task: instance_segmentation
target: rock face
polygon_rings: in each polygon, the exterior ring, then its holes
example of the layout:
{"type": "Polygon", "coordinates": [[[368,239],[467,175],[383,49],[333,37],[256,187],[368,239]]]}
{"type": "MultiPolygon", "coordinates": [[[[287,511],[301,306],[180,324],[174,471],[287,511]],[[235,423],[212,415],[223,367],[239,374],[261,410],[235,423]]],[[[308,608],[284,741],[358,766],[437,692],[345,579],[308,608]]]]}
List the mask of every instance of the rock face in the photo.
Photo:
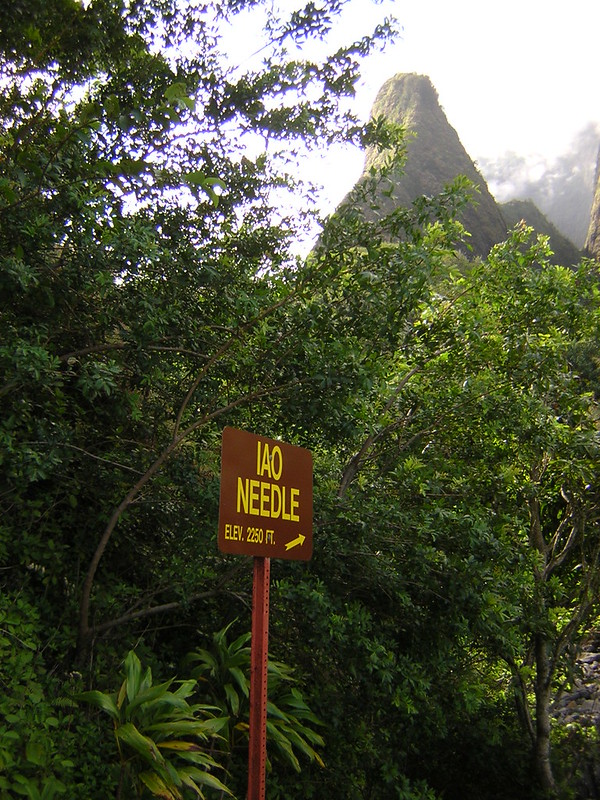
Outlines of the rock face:
{"type": "MultiPolygon", "coordinates": [[[[523,198],[500,204],[493,197],[484,178],[462,145],[457,133],[449,123],[439,103],[437,93],[427,76],[412,74],[398,74],[384,83],[377,96],[371,112],[373,119],[382,116],[405,127],[407,134],[405,164],[382,185],[376,198],[378,209],[365,204],[362,209],[368,220],[389,213],[397,207],[407,207],[420,195],[436,195],[460,174],[466,176],[479,190],[474,202],[459,217],[470,235],[471,255],[485,257],[493,245],[505,239],[509,228],[523,220],[537,232],[549,236],[554,263],[571,266],[579,262],[582,254],[578,248],[551,220],[558,216],[564,221],[569,214],[570,228],[585,232],[591,201],[592,176],[588,175],[593,141],[599,129],[594,125],[584,130],[568,155],[563,157],[532,200],[530,194],[519,195],[523,198]],[[541,213],[535,200],[538,196],[553,211],[541,213]],[[564,207],[559,215],[556,204],[564,207]]],[[[510,165],[509,175],[504,175],[506,164],[487,164],[493,179],[502,187],[502,180],[517,184],[526,192],[536,188],[528,179],[523,159],[524,177],[516,179],[520,161],[515,156],[516,161],[510,165]]],[[[600,257],[600,169],[596,179],[598,184],[587,245],[588,254],[600,257]]],[[[379,166],[386,157],[372,148],[367,150],[361,183],[367,180],[371,168],[379,166]]],[[[583,244],[584,233],[579,233],[579,245],[583,244]]]]}
{"type": "MultiPolygon", "coordinates": [[[[582,647],[576,663],[577,676],[570,689],[559,694],[554,702],[552,714],[564,730],[581,728],[593,733],[591,743],[600,732],[600,630],[592,632],[582,647]]],[[[600,798],[600,758],[596,743],[589,748],[583,748],[576,753],[573,786],[577,798],[600,798]]]]}
{"type": "Polygon", "coordinates": [[[577,724],[583,727],[600,726],[600,655],[599,648],[600,642],[596,641],[585,645],[577,661],[580,677],[575,680],[572,690],[561,694],[555,701],[553,713],[564,724],[577,724]]]}
{"type": "Polygon", "coordinates": [[[586,254],[593,258],[600,259],[600,152],[599,150],[596,171],[596,183],[594,197],[590,217],[590,221],[585,246],[585,250],[586,254]]]}
{"type": "MultiPolygon", "coordinates": [[[[461,143],[456,132],[449,123],[439,103],[437,93],[428,77],[415,74],[398,74],[384,83],[379,92],[372,109],[372,117],[384,116],[391,121],[402,125],[410,132],[407,144],[407,158],[403,172],[391,177],[393,187],[389,197],[382,193],[378,198],[383,213],[388,213],[398,206],[407,206],[419,195],[435,195],[459,175],[466,175],[479,189],[475,205],[470,205],[463,213],[460,220],[471,235],[470,242],[474,255],[486,256],[494,244],[505,239],[507,227],[498,206],[489,191],[486,183],[461,143]]],[[[376,165],[380,156],[375,150],[367,150],[363,175],[367,175],[371,166],[376,165]]],[[[367,217],[374,213],[368,209],[364,209],[367,217]]]]}

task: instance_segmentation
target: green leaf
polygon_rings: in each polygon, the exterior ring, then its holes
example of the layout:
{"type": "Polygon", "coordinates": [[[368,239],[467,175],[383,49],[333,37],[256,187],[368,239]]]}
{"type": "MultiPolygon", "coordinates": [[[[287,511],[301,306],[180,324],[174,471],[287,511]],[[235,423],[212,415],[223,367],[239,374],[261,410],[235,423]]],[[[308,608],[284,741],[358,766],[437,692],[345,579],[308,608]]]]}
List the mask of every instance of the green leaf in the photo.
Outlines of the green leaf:
{"type": "Polygon", "coordinates": [[[40,800],[52,800],[57,795],[61,795],[66,793],[67,789],[66,785],[51,774],[49,777],[44,779],[44,785],[41,793],[40,800]]]}
{"type": "Polygon", "coordinates": [[[196,651],[190,655],[190,660],[195,661],[201,661],[202,663],[197,669],[196,671],[203,671],[208,668],[214,673],[217,673],[219,666],[217,661],[209,651],[203,649],[196,651]]]}
{"type": "Polygon", "coordinates": [[[148,725],[146,729],[148,732],[174,735],[197,736],[202,739],[206,739],[208,730],[206,726],[209,721],[183,720],[171,720],[164,722],[156,723],[148,725]]]}
{"type": "Polygon", "coordinates": [[[224,689],[229,705],[234,716],[238,715],[240,704],[239,696],[231,684],[225,684],[224,689]]]}
{"type": "Polygon", "coordinates": [[[128,701],[131,702],[136,696],[140,689],[142,681],[142,670],[141,663],[134,651],[129,651],[125,659],[126,681],[126,688],[128,701]]]}
{"type": "Polygon", "coordinates": [[[199,750],[197,751],[182,751],[177,753],[177,759],[206,769],[218,768],[220,765],[209,755],[205,751],[199,750]]]}
{"type": "Polygon", "coordinates": [[[215,776],[205,771],[193,767],[179,768],[179,774],[184,784],[194,790],[198,791],[198,785],[207,786],[218,791],[223,792],[230,796],[233,796],[232,792],[215,776]]]}
{"type": "Polygon", "coordinates": [[[164,95],[165,99],[171,102],[175,101],[182,97],[186,95],[186,87],[185,83],[181,82],[176,82],[171,85],[165,90],[164,95]]]}
{"type": "Polygon", "coordinates": [[[251,632],[245,632],[238,637],[229,647],[229,651],[233,653],[240,651],[242,651],[247,654],[249,659],[250,653],[250,649],[247,645],[251,638],[251,632]]]}
{"type": "Polygon", "coordinates": [[[272,701],[267,701],[267,712],[269,717],[286,721],[288,721],[288,716],[275,705],[272,701]]]}
{"type": "Polygon", "coordinates": [[[209,736],[219,733],[229,722],[229,717],[215,717],[203,720],[200,724],[204,733],[205,733],[209,736]]]}
{"type": "Polygon", "coordinates": [[[155,797],[161,798],[163,800],[181,800],[182,796],[177,787],[172,786],[168,786],[162,778],[154,772],[150,771],[146,771],[139,774],[139,778],[155,797]]]}
{"type": "Polygon", "coordinates": [[[219,202],[219,194],[215,191],[215,187],[225,191],[226,185],[220,178],[212,176],[206,176],[201,170],[197,170],[183,174],[183,179],[188,186],[202,189],[209,197],[216,207],[219,202]]]}
{"type": "Polygon", "coordinates": [[[114,120],[118,118],[120,111],[120,106],[119,99],[113,94],[106,96],[104,103],[104,109],[106,113],[108,118],[114,120]]]}
{"type": "Polygon", "coordinates": [[[173,694],[178,698],[186,698],[192,695],[196,689],[197,681],[193,678],[187,680],[178,682],[181,684],[179,686],[173,694]]]}
{"type": "Polygon", "coordinates": [[[214,176],[212,177],[206,177],[202,185],[204,188],[209,187],[214,187],[216,186],[224,190],[225,190],[226,186],[225,182],[219,178],[214,176]]]}
{"type": "Polygon", "coordinates": [[[249,697],[249,683],[248,679],[242,670],[238,667],[233,666],[229,670],[230,674],[235,680],[237,684],[243,693],[245,697],[249,697]]]}
{"type": "Polygon", "coordinates": [[[201,751],[204,749],[199,745],[192,742],[181,740],[166,740],[161,742],[156,743],[157,747],[164,749],[168,749],[184,752],[201,751]]]}
{"type": "Polygon", "coordinates": [[[26,749],[26,757],[29,762],[38,766],[42,767],[46,765],[48,758],[47,750],[42,741],[31,739],[27,742],[26,749]]]}
{"type": "Polygon", "coordinates": [[[294,753],[289,739],[282,734],[272,723],[267,722],[267,731],[276,747],[280,750],[287,760],[297,772],[301,771],[300,763],[294,753]]]}
{"type": "Polygon", "coordinates": [[[42,800],[36,782],[32,779],[19,774],[14,775],[12,789],[18,794],[29,798],[29,800],[42,800]]]}
{"type": "Polygon", "coordinates": [[[162,684],[139,691],[135,697],[129,703],[126,710],[126,718],[131,719],[135,710],[143,704],[158,704],[158,702],[168,702],[169,689],[173,681],[171,679],[162,684]]]}
{"type": "Polygon", "coordinates": [[[93,690],[74,695],[75,700],[88,703],[97,707],[107,712],[115,721],[119,719],[119,711],[113,695],[108,695],[97,690],[93,690]]]}
{"type": "Polygon", "coordinates": [[[116,705],[119,710],[122,709],[125,699],[127,695],[127,678],[122,683],[118,693],[116,705]]]}
{"type": "Polygon", "coordinates": [[[133,723],[127,723],[117,728],[115,734],[119,740],[131,748],[151,764],[165,765],[165,760],[153,740],[140,732],[133,723]]]}
{"type": "Polygon", "coordinates": [[[202,187],[208,179],[205,173],[200,170],[196,170],[191,172],[185,173],[184,178],[185,182],[189,185],[197,186],[202,187]]]}

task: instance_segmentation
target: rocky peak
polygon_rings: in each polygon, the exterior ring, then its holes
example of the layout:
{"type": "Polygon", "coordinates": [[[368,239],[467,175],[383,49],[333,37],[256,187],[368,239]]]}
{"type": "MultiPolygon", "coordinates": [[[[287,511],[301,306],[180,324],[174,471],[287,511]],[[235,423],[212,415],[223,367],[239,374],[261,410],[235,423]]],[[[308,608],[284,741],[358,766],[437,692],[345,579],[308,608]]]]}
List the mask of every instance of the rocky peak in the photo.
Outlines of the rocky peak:
{"type": "Polygon", "coordinates": [[[585,250],[586,254],[593,258],[600,259],[600,150],[598,156],[596,170],[595,191],[590,216],[590,222],[585,244],[585,250]]]}
{"type": "MultiPolygon", "coordinates": [[[[393,187],[389,196],[382,193],[378,200],[384,214],[396,207],[409,205],[418,195],[435,195],[459,175],[466,175],[479,189],[475,205],[470,205],[461,216],[461,221],[471,236],[470,241],[474,255],[486,256],[492,245],[506,238],[506,225],[501,213],[484,180],[461,143],[457,133],[449,123],[439,103],[437,92],[427,76],[412,74],[398,74],[384,83],[377,96],[372,109],[372,117],[383,116],[393,122],[403,125],[409,133],[407,144],[407,159],[403,171],[396,176],[390,176],[393,187]]],[[[368,175],[370,168],[376,166],[382,155],[370,148],[366,154],[364,176],[368,175]]],[[[373,212],[366,208],[364,213],[369,217],[373,212]]]]}

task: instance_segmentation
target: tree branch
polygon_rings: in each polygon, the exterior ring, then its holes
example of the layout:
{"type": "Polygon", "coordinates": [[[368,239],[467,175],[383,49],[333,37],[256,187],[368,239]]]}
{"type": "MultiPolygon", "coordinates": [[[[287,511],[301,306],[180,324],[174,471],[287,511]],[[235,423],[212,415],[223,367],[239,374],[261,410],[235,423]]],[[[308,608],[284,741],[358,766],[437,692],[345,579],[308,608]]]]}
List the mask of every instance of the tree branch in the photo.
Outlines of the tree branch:
{"type": "Polygon", "coordinates": [[[217,583],[214,588],[201,592],[192,595],[183,600],[174,601],[127,612],[118,617],[100,624],[101,625],[93,625],[90,630],[90,635],[94,636],[112,629],[121,625],[160,614],[179,609],[185,604],[192,603],[215,596],[221,592],[228,581],[237,575],[246,567],[245,563],[238,565],[226,573],[217,583]]]}
{"type": "Polygon", "coordinates": [[[547,563],[547,546],[543,534],[541,522],[540,505],[539,500],[535,497],[528,499],[528,503],[530,518],[530,528],[529,539],[532,546],[543,558],[543,567],[540,571],[537,566],[534,568],[537,579],[543,578],[547,563]]]}
{"type": "Polygon", "coordinates": [[[530,707],[528,701],[528,690],[518,666],[512,658],[506,657],[504,659],[509,666],[515,688],[515,701],[517,708],[517,713],[531,741],[534,746],[536,739],[536,735],[530,707]]]}
{"type": "MultiPolygon", "coordinates": [[[[144,474],[142,472],[130,466],[92,453],[78,446],[65,442],[60,442],[58,446],[70,449],[81,453],[87,457],[119,468],[140,475],[144,474]]],[[[53,443],[42,441],[28,441],[23,444],[40,445],[45,445],[49,446],[53,443]]]]}
{"type": "Polygon", "coordinates": [[[212,366],[236,343],[242,340],[243,335],[249,331],[253,327],[290,301],[290,299],[299,294],[304,285],[300,282],[297,287],[278,301],[267,308],[250,320],[232,332],[230,337],[211,357],[200,371],[192,383],[178,411],[175,423],[174,432],[174,440],[178,435],[179,429],[181,425],[183,417],[195,392],[203,379],[212,366]]]}
{"type": "Polygon", "coordinates": [[[159,471],[184,440],[192,433],[210,421],[245,403],[253,401],[267,395],[281,392],[299,384],[297,380],[278,387],[267,387],[239,398],[205,415],[176,435],[130,489],[111,515],[90,562],[82,588],[80,605],[77,649],[80,659],[83,655],[91,636],[89,620],[91,593],[97,569],[116,526],[124,512],[130,507],[139,493],[159,471]]]}

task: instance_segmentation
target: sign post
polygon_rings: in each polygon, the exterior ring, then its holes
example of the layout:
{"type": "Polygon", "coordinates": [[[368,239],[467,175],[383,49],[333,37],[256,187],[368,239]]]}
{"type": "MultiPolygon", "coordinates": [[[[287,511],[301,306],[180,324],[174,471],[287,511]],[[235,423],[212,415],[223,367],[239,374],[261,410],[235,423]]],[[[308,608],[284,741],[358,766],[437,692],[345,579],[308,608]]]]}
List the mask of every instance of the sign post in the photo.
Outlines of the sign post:
{"type": "Polygon", "coordinates": [[[252,556],[254,565],[252,615],[249,735],[248,800],[264,800],[265,796],[269,598],[271,558],[306,560],[312,557],[312,456],[308,450],[229,427],[223,430],[218,541],[219,550],[224,553],[252,556]]]}
{"type": "Polygon", "coordinates": [[[248,767],[248,785],[247,800],[261,800],[265,799],[266,749],[266,731],[267,709],[269,598],[270,580],[270,559],[258,556],[254,559],[250,682],[249,752],[248,767]]]}

